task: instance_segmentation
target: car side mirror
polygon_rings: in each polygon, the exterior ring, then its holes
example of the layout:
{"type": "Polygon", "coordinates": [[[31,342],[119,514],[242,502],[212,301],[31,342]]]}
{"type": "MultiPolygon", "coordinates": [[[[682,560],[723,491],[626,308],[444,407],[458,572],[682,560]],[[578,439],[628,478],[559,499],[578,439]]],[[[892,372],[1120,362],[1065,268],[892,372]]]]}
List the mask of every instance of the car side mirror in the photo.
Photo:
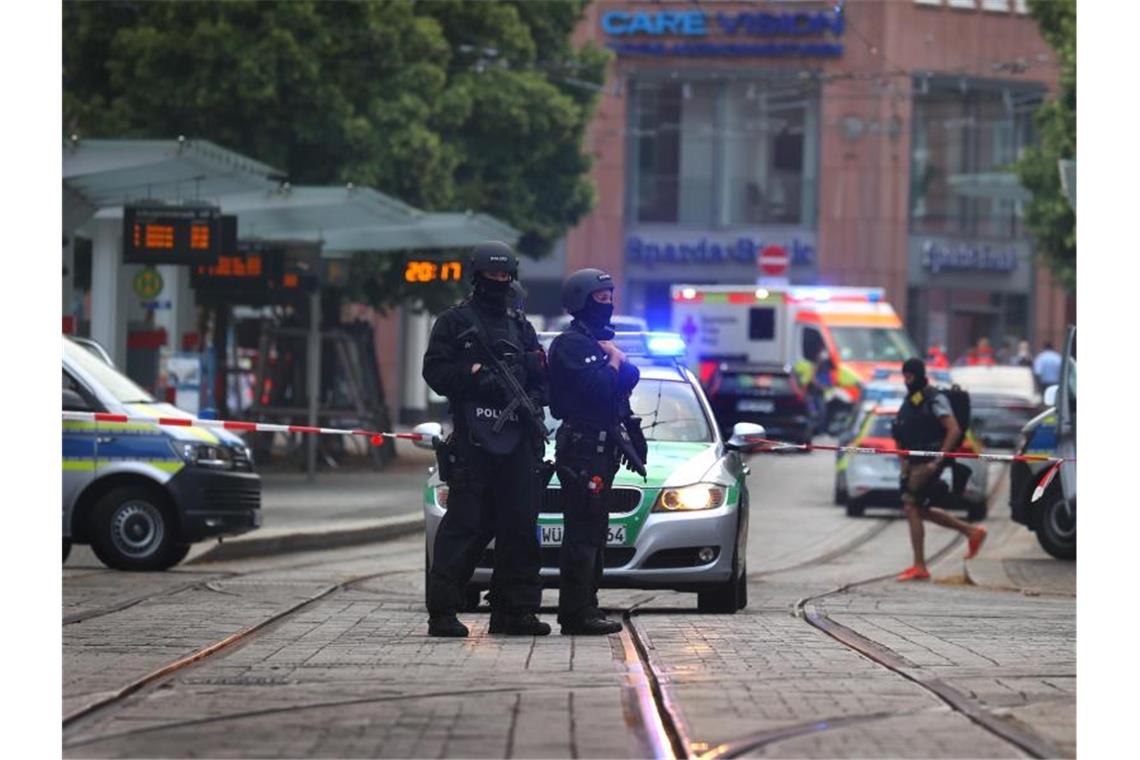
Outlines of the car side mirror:
{"type": "Polygon", "coordinates": [[[1056,406],[1059,389],[1059,385],[1050,385],[1044,390],[1043,401],[1046,407],[1051,407],[1056,406]]]}
{"type": "Polygon", "coordinates": [[[437,422],[425,422],[414,427],[412,432],[422,437],[411,440],[415,447],[427,450],[434,450],[436,441],[442,438],[443,429],[441,424],[437,422]]]}
{"type": "Polygon", "coordinates": [[[758,441],[751,439],[764,438],[767,434],[765,428],[759,424],[747,422],[738,422],[733,427],[731,436],[725,445],[727,449],[737,451],[747,451],[760,445],[758,441]]]}
{"type": "Polygon", "coordinates": [[[62,389],[62,411],[68,411],[87,412],[92,411],[91,407],[83,397],[75,391],[70,389],[62,389]]]}

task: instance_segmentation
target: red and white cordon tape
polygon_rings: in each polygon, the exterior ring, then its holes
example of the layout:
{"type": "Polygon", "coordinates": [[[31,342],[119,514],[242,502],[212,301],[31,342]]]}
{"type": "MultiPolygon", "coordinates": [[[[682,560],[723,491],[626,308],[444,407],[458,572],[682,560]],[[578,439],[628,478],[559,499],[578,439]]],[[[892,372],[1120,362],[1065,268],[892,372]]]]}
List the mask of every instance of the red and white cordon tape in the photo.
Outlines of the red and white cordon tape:
{"type": "Polygon", "coordinates": [[[428,436],[416,433],[381,432],[358,429],[346,429],[240,421],[173,417],[134,417],[123,414],[63,411],[63,420],[115,423],[144,423],[159,426],[196,427],[217,428],[240,432],[274,432],[331,435],[347,435],[367,437],[374,446],[382,446],[385,438],[415,440],[429,440],[428,436]]]}
{"type": "Polygon", "coordinates": [[[1076,458],[1062,458],[1045,455],[1037,455],[1019,454],[1015,455],[962,452],[950,452],[898,449],[873,447],[839,446],[820,444],[799,444],[784,442],[750,435],[747,440],[772,447],[768,450],[786,449],[834,451],[838,452],[930,458],[975,459],[989,461],[1011,462],[1015,461],[1028,462],[1047,462],[1052,464],[1045,472],[1034,491],[1030,501],[1036,502],[1043,494],[1056,475],[1063,461],[1075,462],[1076,458]]]}

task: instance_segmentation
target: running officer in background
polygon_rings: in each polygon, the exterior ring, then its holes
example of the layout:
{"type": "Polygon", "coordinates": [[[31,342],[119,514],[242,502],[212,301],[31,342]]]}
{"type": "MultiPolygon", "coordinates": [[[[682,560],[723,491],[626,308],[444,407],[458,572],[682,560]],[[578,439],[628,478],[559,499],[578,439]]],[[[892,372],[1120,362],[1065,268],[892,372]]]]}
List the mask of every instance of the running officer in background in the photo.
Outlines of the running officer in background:
{"type": "Polygon", "coordinates": [[[613,310],[613,281],[609,274],[597,269],[584,269],[571,274],[563,284],[562,305],[575,319],[550,344],[550,395],[552,415],[563,421],[556,436],[556,469],[562,489],[565,526],[560,556],[560,587],[558,617],[563,635],[603,635],[620,631],[622,623],[606,619],[599,607],[597,594],[603,573],[608,527],[607,496],[623,456],[623,447],[633,453],[625,458],[631,469],[643,468],[646,448],[639,420],[631,416],[629,398],[641,375],[613,342],[614,333],[609,325],[613,310]]]}
{"type": "MultiPolygon", "coordinates": [[[[913,564],[897,577],[901,581],[928,579],[930,575],[926,565],[924,551],[924,518],[961,533],[968,538],[967,560],[976,554],[986,536],[985,528],[972,526],[931,504],[944,502],[951,497],[949,489],[939,476],[950,460],[915,457],[902,458],[901,481],[903,508],[908,521],[913,554],[913,564]]],[[[950,452],[958,447],[964,434],[956,420],[949,400],[927,381],[925,364],[919,358],[909,358],[901,367],[908,394],[901,405],[894,424],[894,436],[899,448],[914,450],[950,452]]]]}
{"type": "Polygon", "coordinates": [[[495,537],[495,564],[492,575],[490,632],[514,635],[547,635],[551,627],[536,618],[541,599],[540,550],[537,534],[539,503],[539,469],[546,440],[542,420],[527,419],[524,408],[512,402],[511,384],[502,377],[499,368],[511,373],[541,414],[547,395],[546,361],[533,328],[523,315],[508,307],[513,281],[517,278],[518,262],[508,244],[492,241],[478,246],[472,255],[473,289],[472,296],[440,315],[433,328],[423,364],[423,376],[431,388],[448,399],[454,430],[442,447],[440,473],[449,486],[448,507],[436,534],[428,584],[429,635],[467,637],[468,629],[456,618],[464,598],[464,589],[491,537],[495,537]],[[487,355],[489,349],[499,361],[487,355]]]}

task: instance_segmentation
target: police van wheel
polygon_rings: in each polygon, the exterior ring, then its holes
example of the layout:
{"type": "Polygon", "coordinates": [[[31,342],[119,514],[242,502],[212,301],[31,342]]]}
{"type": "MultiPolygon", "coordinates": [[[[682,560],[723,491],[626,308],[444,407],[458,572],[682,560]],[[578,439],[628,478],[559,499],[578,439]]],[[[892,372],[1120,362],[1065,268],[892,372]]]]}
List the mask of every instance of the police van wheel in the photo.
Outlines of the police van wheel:
{"type": "Polygon", "coordinates": [[[113,489],[98,500],[92,512],[90,531],[92,549],[101,562],[112,568],[130,571],[151,571],[164,570],[178,563],[188,553],[189,545],[177,541],[177,528],[165,500],[155,489],[141,486],[126,486],[113,489]]]}
{"type": "Polygon", "coordinates": [[[72,544],[71,540],[65,538],[63,541],[63,561],[65,562],[69,556],[71,550],[72,544]]]}
{"type": "Polygon", "coordinates": [[[1039,543],[1045,551],[1055,558],[1071,560],[1076,558],[1076,514],[1066,509],[1063,495],[1056,493],[1051,495],[1040,515],[1036,531],[1036,535],[1039,543]]]}
{"type": "Polygon", "coordinates": [[[967,509],[967,521],[972,522],[978,522],[984,520],[988,513],[988,508],[986,502],[983,501],[979,502],[969,502],[967,509]]]}
{"type": "Polygon", "coordinates": [[[855,502],[849,498],[846,501],[846,515],[849,517],[861,517],[864,513],[864,505],[860,503],[855,502]]]}

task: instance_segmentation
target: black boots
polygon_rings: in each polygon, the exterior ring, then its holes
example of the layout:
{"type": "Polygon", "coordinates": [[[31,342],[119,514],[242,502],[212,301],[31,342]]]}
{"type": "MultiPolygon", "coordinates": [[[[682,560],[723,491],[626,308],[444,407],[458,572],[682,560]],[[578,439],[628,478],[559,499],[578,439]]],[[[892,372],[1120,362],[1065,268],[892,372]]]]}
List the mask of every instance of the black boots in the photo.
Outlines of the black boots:
{"type": "Polygon", "coordinates": [[[432,615],[429,619],[428,635],[432,636],[445,637],[467,637],[469,633],[468,628],[460,622],[454,614],[432,615]]]}
{"type": "Polygon", "coordinates": [[[551,631],[550,625],[539,620],[535,614],[531,613],[515,614],[491,612],[488,632],[492,634],[520,635],[525,636],[547,636],[551,631]]]}
{"type": "Polygon", "coordinates": [[[606,635],[620,632],[622,628],[621,622],[608,620],[599,610],[580,618],[568,619],[561,621],[560,631],[562,635],[606,635]]]}

